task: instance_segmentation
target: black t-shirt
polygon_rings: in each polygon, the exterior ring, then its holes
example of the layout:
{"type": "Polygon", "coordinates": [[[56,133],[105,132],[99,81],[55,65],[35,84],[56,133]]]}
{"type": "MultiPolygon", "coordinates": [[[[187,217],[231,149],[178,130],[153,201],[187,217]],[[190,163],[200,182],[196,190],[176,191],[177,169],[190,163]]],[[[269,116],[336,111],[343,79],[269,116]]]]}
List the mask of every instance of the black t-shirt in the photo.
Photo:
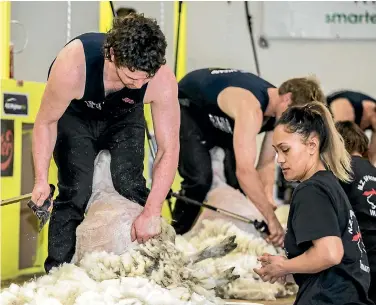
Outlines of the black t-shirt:
{"type": "Polygon", "coordinates": [[[367,297],[370,281],[370,273],[367,256],[359,229],[357,220],[345,193],[338,181],[331,171],[319,171],[309,179],[299,184],[293,194],[285,239],[285,248],[288,259],[301,255],[313,245],[312,241],[328,236],[338,236],[343,241],[344,253],[341,263],[316,274],[293,274],[294,278],[299,287],[295,304],[303,305],[314,304],[336,304],[340,305],[351,304],[374,304],[367,297]]]}
{"type": "MultiPolygon", "coordinates": [[[[221,91],[228,87],[237,87],[245,89],[251,92],[256,97],[260,104],[261,109],[264,113],[269,103],[268,88],[276,88],[272,84],[252,73],[234,69],[208,68],[193,71],[184,76],[179,82],[179,100],[181,105],[187,108],[189,112],[200,128],[206,140],[211,141],[213,145],[228,148],[233,148],[233,142],[234,120],[226,114],[219,108],[217,98],[221,91]]],[[[259,132],[270,131],[274,129],[275,117],[264,117],[263,124],[259,132]]]]}
{"type": "Polygon", "coordinates": [[[366,249],[371,270],[372,273],[376,273],[376,169],[368,160],[358,156],[352,156],[353,181],[348,184],[341,183],[341,184],[347,195],[352,206],[358,221],[366,249]]]}

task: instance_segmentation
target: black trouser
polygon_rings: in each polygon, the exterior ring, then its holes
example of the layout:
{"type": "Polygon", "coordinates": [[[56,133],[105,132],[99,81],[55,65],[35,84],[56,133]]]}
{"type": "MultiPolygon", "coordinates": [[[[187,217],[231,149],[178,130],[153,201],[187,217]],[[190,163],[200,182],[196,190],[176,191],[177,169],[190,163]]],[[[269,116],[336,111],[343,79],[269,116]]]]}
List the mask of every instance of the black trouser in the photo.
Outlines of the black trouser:
{"type": "MultiPolygon", "coordinates": [[[[182,106],[181,111],[180,142],[179,166],[178,168],[179,174],[183,179],[181,186],[181,194],[190,198],[201,202],[205,199],[207,194],[211,187],[213,175],[210,151],[216,144],[205,138],[204,134],[193,117],[186,108],[182,106]]],[[[175,221],[173,225],[177,234],[184,234],[191,228],[199,213],[200,207],[194,205],[190,205],[181,200],[176,200],[175,206],[171,216],[175,221]]],[[[225,149],[225,158],[224,162],[225,176],[228,184],[236,189],[240,189],[236,174],[236,166],[234,153],[232,149],[225,149]]]]}
{"type": "Polygon", "coordinates": [[[48,273],[52,267],[57,266],[65,262],[70,262],[75,252],[76,234],[76,228],[83,220],[86,207],[92,191],[94,161],[99,151],[107,148],[111,154],[111,171],[114,187],[121,195],[142,205],[145,204],[149,191],[146,187],[146,182],[143,176],[144,162],[144,152],[145,128],[143,107],[141,105],[120,118],[105,121],[85,119],[74,113],[67,111],[61,118],[58,123],[57,141],[54,151],[54,159],[58,169],[58,182],[59,194],[55,200],[49,224],[48,249],[48,256],[45,262],[45,269],[48,273]]]}

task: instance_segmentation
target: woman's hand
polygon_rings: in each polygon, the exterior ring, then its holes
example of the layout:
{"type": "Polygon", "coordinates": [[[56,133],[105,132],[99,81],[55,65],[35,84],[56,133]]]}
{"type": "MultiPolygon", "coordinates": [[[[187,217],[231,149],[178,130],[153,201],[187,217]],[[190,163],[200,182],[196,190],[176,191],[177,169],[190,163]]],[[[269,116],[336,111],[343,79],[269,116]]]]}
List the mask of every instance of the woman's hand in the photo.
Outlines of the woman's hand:
{"type": "Polygon", "coordinates": [[[261,278],[264,282],[269,281],[270,283],[274,283],[277,281],[281,283],[285,283],[287,273],[283,267],[283,263],[288,259],[282,256],[277,256],[268,254],[264,254],[258,258],[258,261],[261,262],[262,268],[255,268],[254,270],[261,278]]]}

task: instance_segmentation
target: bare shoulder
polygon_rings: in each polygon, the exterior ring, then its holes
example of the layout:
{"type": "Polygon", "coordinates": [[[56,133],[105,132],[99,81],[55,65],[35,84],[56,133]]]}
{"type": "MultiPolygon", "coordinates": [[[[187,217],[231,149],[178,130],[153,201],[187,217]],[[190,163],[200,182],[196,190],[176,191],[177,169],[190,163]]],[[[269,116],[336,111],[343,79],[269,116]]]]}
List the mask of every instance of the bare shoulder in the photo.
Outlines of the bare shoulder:
{"type": "Polygon", "coordinates": [[[348,120],[353,121],[355,120],[355,113],[352,105],[348,99],[344,98],[337,98],[339,99],[335,99],[330,105],[330,108],[333,114],[335,122],[336,121],[344,121],[348,120]]]}
{"type": "Polygon", "coordinates": [[[157,72],[151,81],[152,82],[160,83],[161,82],[168,82],[177,83],[176,77],[175,76],[173,72],[168,65],[163,65],[157,72]]]}
{"type": "Polygon", "coordinates": [[[74,91],[78,98],[82,96],[84,89],[86,74],[85,56],[82,44],[80,40],[74,40],[69,44],[62,49],[58,54],[55,61],[52,66],[49,78],[47,84],[51,84],[61,86],[62,90],[70,89],[74,91]]]}
{"type": "Polygon", "coordinates": [[[248,90],[242,88],[236,87],[227,87],[219,94],[217,99],[218,105],[222,111],[234,119],[241,114],[250,113],[257,117],[262,117],[262,111],[259,102],[252,92],[248,90]]]}
{"type": "Polygon", "coordinates": [[[173,72],[167,65],[163,65],[154,76],[150,81],[145,95],[145,103],[149,103],[157,100],[162,97],[171,96],[177,96],[177,81],[175,76],[173,72]]]}

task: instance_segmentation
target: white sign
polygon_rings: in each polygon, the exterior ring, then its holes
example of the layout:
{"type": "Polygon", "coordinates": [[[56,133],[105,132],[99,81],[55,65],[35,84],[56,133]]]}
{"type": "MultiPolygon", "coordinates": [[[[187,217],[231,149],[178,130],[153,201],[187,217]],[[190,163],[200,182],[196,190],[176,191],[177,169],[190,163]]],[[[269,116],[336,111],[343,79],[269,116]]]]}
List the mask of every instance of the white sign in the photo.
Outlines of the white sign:
{"type": "Polygon", "coordinates": [[[263,3],[263,33],[267,38],[292,39],[290,38],[305,39],[376,39],[376,1],[358,1],[336,2],[326,1],[298,2],[284,2],[267,1],[263,3]]]}

